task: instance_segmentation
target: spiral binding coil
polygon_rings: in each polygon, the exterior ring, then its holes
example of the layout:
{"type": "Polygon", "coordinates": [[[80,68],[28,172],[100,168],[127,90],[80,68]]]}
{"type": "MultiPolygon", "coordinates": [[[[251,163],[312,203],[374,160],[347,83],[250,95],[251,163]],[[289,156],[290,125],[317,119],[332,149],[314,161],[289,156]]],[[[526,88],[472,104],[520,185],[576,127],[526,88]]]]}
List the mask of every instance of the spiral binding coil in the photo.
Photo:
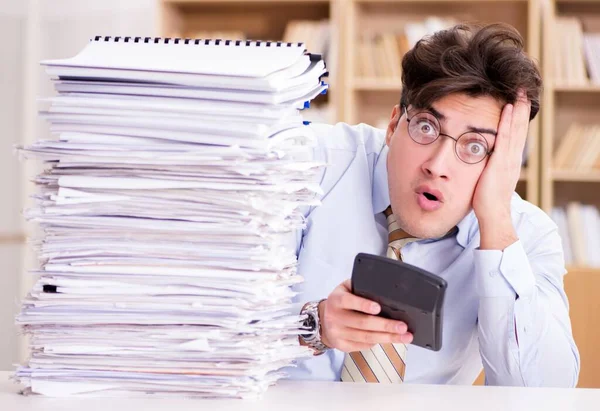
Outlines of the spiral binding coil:
{"type": "Polygon", "coordinates": [[[243,46],[247,47],[252,46],[259,47],[304,47],[304,43],[296,43],[276,41],[244,40],[203,39],[177,38],[145,37],[128,37],[96,36],[90,41],[101,42],[101,41],[108,42],[140,43],[171,44],[184,44],[230,46],[243,46]]]}

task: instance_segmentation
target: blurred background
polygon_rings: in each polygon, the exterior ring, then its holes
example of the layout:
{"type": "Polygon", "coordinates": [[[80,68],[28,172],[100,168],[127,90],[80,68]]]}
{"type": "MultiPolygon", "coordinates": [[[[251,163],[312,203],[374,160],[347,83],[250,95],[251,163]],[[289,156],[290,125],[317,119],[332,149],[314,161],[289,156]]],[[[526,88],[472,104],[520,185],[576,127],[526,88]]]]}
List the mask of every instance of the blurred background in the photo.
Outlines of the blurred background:
{"type": "Polygon", "coordinates": [[[20,300],[32,284],[26,270],[36,267],[36,261],[25,243],[35,229],[24,221],[21,213],[35,187],[27,180],[37,173],[35,165],[19,161],[13,150],[14,144],[26,144],[41,138],[51,138],[44,123],[37,118],[37,98],[54,94],[50,82],[39,63],[41,59],[73,57],[94,35],[279,40],[306,43],[309,51],[324,54],[330,73],[330,93],[320,97],[305,115],[312,121],[366,123],[383,128],[400,95],[401,57],[422,36],[460,22],[505,22],[514,26],[524,38],[527,51],[538,63],[544,77],[545,87],[540,115],[532,122],[520,180],[517,190],[522,197],[539,206],[552,216],[561,231],[569,273],[565,278],[575,337],[582,356],[580,387],[600,387],[600,355],[596,347],[600,341],[600,202],[600,0],[197,0],[0,0],[0,126],[0,297],[0,370],[9,370],[27,354],[14,323],[20,300]]]}

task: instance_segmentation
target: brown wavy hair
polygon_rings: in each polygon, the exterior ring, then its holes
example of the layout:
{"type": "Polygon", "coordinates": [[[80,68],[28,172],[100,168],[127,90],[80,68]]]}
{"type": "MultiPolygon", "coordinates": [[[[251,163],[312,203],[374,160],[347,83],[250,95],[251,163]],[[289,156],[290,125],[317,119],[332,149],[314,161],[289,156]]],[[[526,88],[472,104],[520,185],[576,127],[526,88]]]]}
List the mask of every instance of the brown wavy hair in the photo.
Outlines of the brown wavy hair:
{"type": "Polygon", "coordinates": [[[453,93],[464,93],[473,97],[490,96],[505,103],[514,103],[519,89],[524,89],[531,103],[530,121],[538,114],[543,84],[540,73],[536,64],[524,51],[524,42],[518,31],[508,24],[497,23],[488,25],[470,24],[461,24],[425,37],[419,41],[402,59],[402,91],[400,103],[405,106],[409,104],[419,108],[429,107],[438,99],[453,93]]]}

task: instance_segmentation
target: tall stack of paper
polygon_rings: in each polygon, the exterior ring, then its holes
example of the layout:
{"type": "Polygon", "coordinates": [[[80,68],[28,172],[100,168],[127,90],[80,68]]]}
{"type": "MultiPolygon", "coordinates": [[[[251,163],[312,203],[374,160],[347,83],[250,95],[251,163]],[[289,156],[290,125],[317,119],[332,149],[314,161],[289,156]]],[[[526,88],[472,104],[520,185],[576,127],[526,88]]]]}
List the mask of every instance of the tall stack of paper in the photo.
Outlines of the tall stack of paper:
{"type": "Polygon", "coordinates": [[[40,224],[44,235],[36,242],[41,262],[38,281],[28,296],[17,321],[31,337],[31,359],[14,376],[27,387],[26,392],[58,396],[78,394],[116,396],[150,393],[218,397],[256,397],[282,376],[281,369],[310,351],[297,343],[301,317],[291,309],[292,286],[302,280],[296,273],[295,245],[288,240],[304,225],[302,207],[318,205],[318,175],[324,165],[313,161],[314,134],[304,124],[300,110],[328,87],[320,79],[327,72],[323,62],[306,53],[302,44],[201,41],[98,37],[73,59],[44,62],[60,95],[46,100],[50,108],[43,113],[59,140],[41,141],[22,149],[24,156],[42,159],[49,167],[34,180],[39,186],[35,208],[26,211],[26,217],[40,224]]]}

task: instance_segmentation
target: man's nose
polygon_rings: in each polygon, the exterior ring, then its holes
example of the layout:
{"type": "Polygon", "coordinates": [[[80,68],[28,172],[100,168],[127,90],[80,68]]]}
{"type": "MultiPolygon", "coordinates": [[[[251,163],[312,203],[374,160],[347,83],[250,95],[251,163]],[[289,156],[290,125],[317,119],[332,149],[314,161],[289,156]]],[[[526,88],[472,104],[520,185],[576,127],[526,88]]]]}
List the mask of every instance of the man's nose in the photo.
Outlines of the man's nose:
{"type": "Polygon", "coordinates": [[[431,145],[431,150],[429,158],[422,164],[422,169],[425,174],[431,177],[436,178],[448,179],[450,174],[449,173],[452,162],[456,161],[455,157],[454,148],[455,143],[453,139],[442,135],[431,145]]]}

